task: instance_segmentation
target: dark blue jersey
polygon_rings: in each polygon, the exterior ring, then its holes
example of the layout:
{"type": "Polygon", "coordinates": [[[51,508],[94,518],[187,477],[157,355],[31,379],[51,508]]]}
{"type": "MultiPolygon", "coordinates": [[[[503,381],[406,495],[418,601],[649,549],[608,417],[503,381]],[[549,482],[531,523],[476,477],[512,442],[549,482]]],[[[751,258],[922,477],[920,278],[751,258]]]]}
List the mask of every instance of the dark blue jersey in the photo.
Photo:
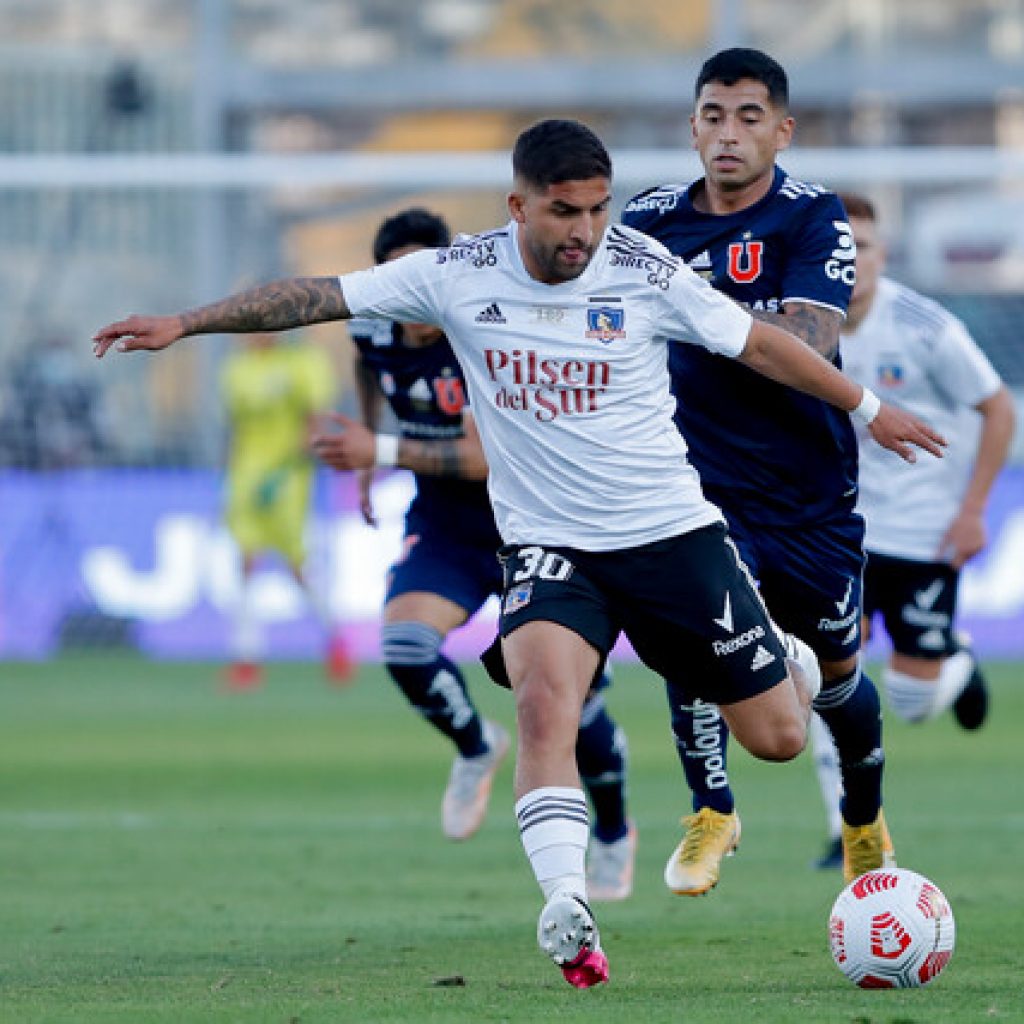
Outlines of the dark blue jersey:
{"type": "MultiPolygon", "coordinates": [[[[399,422],[402,436],[420,440],[457,438],[463,436],[462,412],[467,403],[466,388],[460,367],[446,338],[428,346],[412,347],[403,344],[400,325],[378,320],[352,320],[348,327],[364,364],[376,377],[380,389],[399,422]]],[[[429,521],[436,530],[445,529],[468,544],[485,545],[495,552],[500,545],[485,483],[415,474],[417,493],[409,510],[409,520],[429,521]]]]}
{"type": "MultiPolygon", "coordinates": [[[[754,523],[796,525],[844,514],[854,506],[857,483],[857,445],[847,413],[767,379],[734,360],[712,354],[698,345],[670,345],[669,366],[678,403],[676,419],[708,496],[730,516],[741,516],[754,523]]],[[[855,248],[843,208],[835,193],[792,179],[776,166],[772,187],[758,203],[732,215],[714,215],[695,210],[692,198],[701,181],[689,186],[661,186],[636,195],[624,210],[623,222],[658,239],[717,288],[753,309],[780,312],[784,302],[804,302],[846,312],[853,283],[855,248]]]]}

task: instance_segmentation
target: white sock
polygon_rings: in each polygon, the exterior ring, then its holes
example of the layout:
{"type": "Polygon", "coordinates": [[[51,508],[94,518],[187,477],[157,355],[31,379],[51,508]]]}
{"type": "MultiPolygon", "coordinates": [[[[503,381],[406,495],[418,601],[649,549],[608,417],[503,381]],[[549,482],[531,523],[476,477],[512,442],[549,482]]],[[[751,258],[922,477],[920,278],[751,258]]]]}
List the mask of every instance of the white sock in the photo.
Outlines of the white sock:
{"type": "Polygon", "coordinates": [[[232,627],[231,647],[235,661],[256,662],[262,660],[265,650],[263,630],[255,606],[255,589],[248,580],[243,579],[239,596],[233,611],[234,615],[232,627]]]}
{"type": "Polygon", "coordinates": [[[937,715],[947,710],[960,696],[970,679],[975,667],[975,660],[970,650],[961,650],[945,659],[938,678],[932,715],[937,715]]]}
{"type": "Polygon", "coordinates": [[[537,881],[547,901],[557,892],[573,894],[586,899],[585,865],[589,831],[589,817],[586,800],[581,789],[568,787],[542,787],[526,793],[514,806],[523,845],[537,881]]]}
{"type": "Polygon", "coordinates": [[[821,691],[822,677],[817,656],[807,644],[794,635],[787,633],[787,641],[784,645],[787,656],[787,663],[791,671],[795,669],[802,674],[805,687],[809,695],[809,699],[813,701],[821,691]]]}
{"type": "Polygon", "coordinates": [[[802,685],[812,701],[819,693],[823,682],[817,657],[807,644],[794,635],[786,632],[771,619],[772,628],[784,650],[788,669],[798,687],[802,685]]]}
{"type": "Polygon", "coordinates": [[[922,722],[933,716],[938,687],[938,680],[924,680],[888,667],[883,670],[882,677],[888,700],[893,712],[903,720],[914,723],[922,722]]]}
{"type": "Polygon", "coordinates": [[[840,805],[842,794],[842,783],[839,756],[829,729],[821,717],[817,713],[810,715],[809,732],[816,771],[827,818],[829,836],[834,839],[841,836],[842,824],[840,805]]]}

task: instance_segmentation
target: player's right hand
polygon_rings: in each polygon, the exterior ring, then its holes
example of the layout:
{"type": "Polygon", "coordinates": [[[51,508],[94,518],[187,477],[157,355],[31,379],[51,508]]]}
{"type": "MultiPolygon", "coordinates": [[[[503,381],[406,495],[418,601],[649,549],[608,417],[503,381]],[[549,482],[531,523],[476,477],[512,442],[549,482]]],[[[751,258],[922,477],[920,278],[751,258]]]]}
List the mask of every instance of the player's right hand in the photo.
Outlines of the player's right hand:
{"type": "Polygon", "coordinates": [[[98,358],[102,358],[112,345],[120,352],[143,350],[156,351],[168,347],[183,336],[181,319],[177,316],[151,316],[133,315],[124,320],[112,323],[98,330],[93,338],[93,353],[98,358]]]}

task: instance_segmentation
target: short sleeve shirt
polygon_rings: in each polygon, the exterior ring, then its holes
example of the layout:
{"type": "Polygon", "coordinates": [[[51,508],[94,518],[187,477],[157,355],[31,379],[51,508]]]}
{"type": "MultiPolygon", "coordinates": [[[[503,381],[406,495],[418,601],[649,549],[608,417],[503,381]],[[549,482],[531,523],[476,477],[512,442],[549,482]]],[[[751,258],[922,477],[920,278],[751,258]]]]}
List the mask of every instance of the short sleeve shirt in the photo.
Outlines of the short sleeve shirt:
{"type": "Polygon", "coordinates": [[[593,551],[626,549],[721,521],[721,513],[705,499],[672,416],[674,408],[666,365],[668,341],[704,346],[727,357],[742,353],[751,326],[751,316],[715,291],[656,241],[624,227],[609,227],[581,277],[557,285],[544,284],[529,276],[520,256],[515,222],[502,229],[458,240],[448,249],[426,250],[339,279],[352,315],[437,324],[445,331],[462,366],[490,469],[489,490],[497,523],[504,542],[566,545],[593,551]]]}
{"type": "Polygon", "coordinates": [[[979,440],[980,418],[973,408],[1001,388],[999,376],[959,319],[930,299],[890,279],[882,278],[867,316],[853,333],[844,334],[841,342],[844,364],[849,375],[890,403],[917,415],[941,432],[950,442],[941,460],[922,452],[914,465],[873,443],[861,445],[859,509],[866,519],[866,549],[876,553],[917,560],[941,560],[940,540],[957,512],[969,480],[979,440]]]}
{"type": "MultiPolygon", "coordinates": [[[[747,367],[694,346],[678,346],[669,353],[673,390],[678,399],[676,422],[690,446],[691,458],[707,489],[731,519],[783,527],[814,523],[852,511],[857,485],[857,442],[846,412],[762,376],[747,367]]],[[[787,303],[806,303],[846,313],[853,281],[855,248],[844,210],[837,196],[823,187],[794,179],[776,166],[771,187],[762,200],[733,214],[717,215],[697,210],[693,199],[698,183],[654,188],[636,196],[624,210],[623,222],[655,237],[720,291],[754,310],[781,312],[787,303]]]]}

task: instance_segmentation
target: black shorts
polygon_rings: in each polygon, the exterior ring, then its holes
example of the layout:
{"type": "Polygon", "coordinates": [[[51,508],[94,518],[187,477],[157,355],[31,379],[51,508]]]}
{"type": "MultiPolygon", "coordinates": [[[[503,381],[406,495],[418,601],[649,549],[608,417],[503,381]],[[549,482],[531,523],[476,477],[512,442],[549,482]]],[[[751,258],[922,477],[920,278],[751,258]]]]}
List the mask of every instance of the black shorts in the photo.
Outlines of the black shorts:
{"type": "Polygon", "coordinates": [[[947,563],[914,561],[868,552],[864,582],[864,615],[869,619],[880,614],[895,651],[910,656],[938,660],[958,650],[953,631],[959,580],[959,572],[947,563]]]}
{"type": "Polygon", "coordinates": [[[603,659],[623,631],[641,660],[657,674],[695,679],[694,694],[714,703],[729,704],[769,690],[786,676],[785,655],[763,604],[723,526],[716,524],[668,539],[629,549],[606,552],[586,552],[571,548],[518,545],[501,549],[504,581],[500,620],[500,635],[506,636],[528,621],[552,621],[571,629],[593,646],[603,659]]]}
{"type": "Polygon", "coordinates": [[[862,589],[864,521],[859,514],[852,512],[821,522],[792,527],[749,523],[739,516],[730,516],[726,507],[730,533],[744,561],[760,584],[760,592],[776,623],[806,642],[822,661],[842,661],[856,654],[861,646],[860,626],[862,589]]]}
{"type": "Polygon", "coordinates": [[[496,555],[499,542],[496,536],[489,538],[459,537],[449,526],[421,516],[414,518],[410,516],[407,524],[402,553],[388,572],[385,602],[410,592],[424,592],[440,596],[456,604],[472,616],[493,594],[500,593],[502,577],[496,555]]]}

